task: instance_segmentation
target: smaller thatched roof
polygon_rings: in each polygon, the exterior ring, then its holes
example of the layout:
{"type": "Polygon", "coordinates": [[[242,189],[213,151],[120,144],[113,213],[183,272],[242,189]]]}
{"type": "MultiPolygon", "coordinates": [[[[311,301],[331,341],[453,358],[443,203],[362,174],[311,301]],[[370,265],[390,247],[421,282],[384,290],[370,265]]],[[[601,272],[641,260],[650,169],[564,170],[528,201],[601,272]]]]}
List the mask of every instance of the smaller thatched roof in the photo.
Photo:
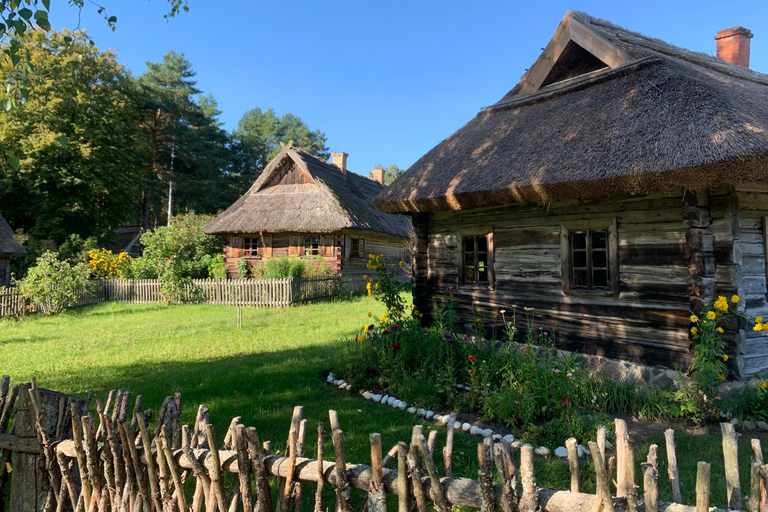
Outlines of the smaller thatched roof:
{"type": "Polygon", "coordinates": [[[384,187],[376,181],[350,171],[344,173],[335,165],[301,150],[287,146],[270,163],[245,195],[203,228],[206,234],[252,234],[263,232],[331,233],[347,229],[407,238],[411,223],[407,217],[383,213],[373,207],[372,200],[384,187]],[[274,175],[292,162],[305,178],[305,182],[298,184],[273,184],[274,175]]]}
{"type": "Polygon", "coordinates": [[[14,234],[10,226],[0,213],[0,256],[17,255],[26,254],[26,250],[19,244],[15,240],[13,236],[14,234]]]}
{"type": "Polygon", "coordinates": [[[428,152],[374,200],[375,207],[392,214],[464,209],[518,202],[547,201],[558,198],[581,198],[685,189],[699,190],[717,186],[768,181],[768,76],[740,68],[710,55],[682,49],[578,12],[567,12],[548,47],[516,86],[497,103],[482,110],[475,118],[428,152]]]}

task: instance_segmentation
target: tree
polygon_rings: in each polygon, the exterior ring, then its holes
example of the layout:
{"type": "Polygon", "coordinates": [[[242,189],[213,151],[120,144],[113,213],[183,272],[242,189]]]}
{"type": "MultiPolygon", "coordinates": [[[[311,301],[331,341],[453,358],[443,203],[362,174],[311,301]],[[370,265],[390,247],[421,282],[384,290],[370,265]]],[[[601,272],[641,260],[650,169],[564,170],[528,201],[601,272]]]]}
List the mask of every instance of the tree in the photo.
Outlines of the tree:
{"type": "Polygon", "coordinates": [[[174,181],[174,204],[183,206],[183,211],[213,212],[229,204],[221,198],[222,178],[231,161],[228,146],[229,138],[216,119],[220,112],[212,95],[202,96],[193,79],[195,75],[190,62],[181,54],[171,50],[163,58],[162,62],[147,62],[148,70],[137,79],[144,101],[142,125],[151,151],[145,168],[142,198],[142,221],[145,228],[149,228],[153,216],[157,225],[163,211],[167,214],[167,193],[169,182],[174,181]]]}
{"type": "MultiPolygon", "coordinates": [[[[144,140],[138,125],[140,111],[135,87],[112,52],[100,52],[84,31],[47,34],[38,29],[18,39],[35,72],[28,77],[29,97],[20,99],[17,108],[0,112],[0,140],[8,162],[0,165],[0,201],[5,216],[14,227],[22,229],[37,240],[50,239],[57,246],[74,234],[84,238],[100,236],[130,219],[138,193],[139,176],[137,170],[144,152],[144,140]]],[[[24,70],[8,61],[0,62],[0,75],[5,80],[18,81],[24,70]]],[[[12,91],[0,93],[0,103],[13,95],[12,91]]]]}
{"type": "Polygon", "coordinates": [[[68,261],[58,259],[55,253],[48,251],[37,259],[35,266],[30,269],[27,276],[22,280],[18,282],[19,291],[22,296],[31,300],[31,302],[41,307],[45,315],[59,314],[66,307],[84,295],[91,293],[95,290],[95,282],[90,280],[90,270],[86,264],[82,262],[72,265],[68,261]]]}
{"type": "Polygon", "coordinates": [[[307,125],[297,116],[291,113],[278,117],[272,108],[263,111],[259,108],[254,108],[244,114],[233,134],[235,154],[239,167],[239,173],[250,177],[249,183],[253,181],[263,169],[281,150],[280,142],[293,141],[294,147],[325,159],[329,156],[325,133],[319,130],[311,131],[307,125]]]}
{"type": "MultiPolygon", "coordinates": [[[[390,184],[397,178],[407,170],[399,168],[395,163],[386,168],[384,168],[381,164],[377,164],[373,169],[384,169],[384,180],[386,185],[390,184]]],[[[373,172],[370,172],[368,177],[373,178],[373,172]]]]}

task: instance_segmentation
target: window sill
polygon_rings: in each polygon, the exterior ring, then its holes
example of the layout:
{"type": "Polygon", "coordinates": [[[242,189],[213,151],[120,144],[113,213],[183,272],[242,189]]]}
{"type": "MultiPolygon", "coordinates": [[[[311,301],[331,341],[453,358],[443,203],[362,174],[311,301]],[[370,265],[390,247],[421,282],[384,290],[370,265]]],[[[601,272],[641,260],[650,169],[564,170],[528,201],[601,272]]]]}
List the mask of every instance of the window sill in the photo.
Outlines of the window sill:
{"type": "Polygon", "coordinates": [[[602,289],[591,290],[587,289],[568,289],[563,291],[566,296],[583,297],[616,297],[620,294],[612,290],[602,289]]]}

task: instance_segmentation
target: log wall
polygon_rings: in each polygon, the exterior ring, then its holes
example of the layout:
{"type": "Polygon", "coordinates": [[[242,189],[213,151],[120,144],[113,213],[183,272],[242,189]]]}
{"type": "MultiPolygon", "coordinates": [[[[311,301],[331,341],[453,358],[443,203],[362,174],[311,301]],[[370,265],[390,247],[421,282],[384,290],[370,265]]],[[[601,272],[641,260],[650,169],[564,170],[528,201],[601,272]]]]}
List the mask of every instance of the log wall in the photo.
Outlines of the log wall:
{"type": "Polygon", "coordinates": [[[481,310],[486,322],[500,323],[499,309],[511,310],[513,304],[535,308],[537,328],[554,329],[559,348],[651,365],[672,366],[689,364],[689,292],[696,289],[688,285],[698,283],[700,295],[736,293],[738,279],[733,266],[734,239],[738,224],[733,191],[717,190],[697,196],[686,192],[614,197],[588,200],[566,199],[543,204],[525,204],[460,211],[430,213],[424,227],[414,217],[414,224],[426,235],[425,254],[415,256],[428,270],[420,282],[418,268],[414,294],[423,294],[422,285],[431,297],[445,296],[448,285],[457,288],[456,295],[464,322],[472,323],[470,304],[481,310]],[[617,224],[619,295],[599,291],[565,292],[561,264],[561,225],[587,219],[615,219],[617,224]],[[486,231],[493,232],[495,287],[463,286],[460,281],[461,235],[486,231]],[[697,222],[686,221],[690,208],[696,209],[697,222]]]}
{"type": "Polygon", "coordinates": [[[372,271],[366,268],[369,254],[378,255],[383,254],[389,263],[397,263],[404,260],[404,265],[400,270],[401,282],[410,281],[411,259],[411,248],[408,240],[369,234],[362,234],[358,232],[347,231],[343,233],[343,258],[341,264],[341,272],[345,289],[349,291],[361,292],[365,290],[365,281],[362,276],[372,277],[372,271]],[[363,258],[351,258],[352,238],[362,238],[364,243],[363,258]]]}

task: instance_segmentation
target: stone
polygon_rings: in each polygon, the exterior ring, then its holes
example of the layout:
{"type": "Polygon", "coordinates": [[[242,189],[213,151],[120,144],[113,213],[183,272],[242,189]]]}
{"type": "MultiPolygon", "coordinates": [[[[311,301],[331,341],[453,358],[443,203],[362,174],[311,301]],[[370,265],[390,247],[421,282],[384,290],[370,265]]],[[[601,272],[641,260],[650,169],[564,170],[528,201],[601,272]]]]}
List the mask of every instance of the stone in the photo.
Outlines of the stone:
{"type": "Polygon", "coordinates": [[[519,450],[522,444],[520,441],[514,441],[511,443],[511,447],[516,450],[519,450]]]}
{"type": "Polygon", "coordinates": [[[391,396],[387,399],[386,403],[391,406],[394,404],[397,399],[395,397],[391,396]]]}
{"type": "Polygon", "coordinates": [[[416,412],[417,415],[422,417],[425,416],[426,412],[426,410],[422,408],[418,408],[416,412]]]}
{"type": "Polygon", "coordinates": [[[337,387],[339,388],[337,389],[345,389],[347,385],[345,381],[340,381],[340,382],[337,387]]]}
{"type": "Polygon", "coordinates": [[[608,440],[607,439],[605,444],[606,450],[610,450],[612,447],[612,445],[610,441],[608,440]]]}
{"type": "Polygon", "coordinates": [[[371,396],[371,400],[372,400],[375,402],[380,402],[382,395],[380,394],[372,394],[371,396]]]}
{"type": "Polygon", "coordinates": [[[407,412],[411,413],[412,414],[416,413],[416,408],[412,407],[408,407],[410,408],[407,408],[407,412]]]}
{"type": "Polygon", "coordinates": [[[469,431],[470,434],[474,435],[478,435],[481,433],[481,429],[479,427],[472,425],[469,431]]]}
{"type": "Polygon", "coordinates": [[[761,421],[757,421],[755,424],[757,428],[763,430],[768,431],[768,423],[764,421],[760,420],[761,421]]]}
{"type": "Polygon", "coordinates": [[[508,442],[511,443],[514,441],[514,437],[512,434],[508,434],[504,436],[503,435],[503,439],[508,442]]]}
{"type": "Polygon", "coordinates": [[[429,420],[433,418],[435,413],[433,411],[429,410],[425,412],[425,419],[429,420]]]}
{"type": "Polygon", "coordinates": [[[481,435],[484,437],[489,437],[493,436],[493,430],[489,428],[482,430],[481,435]]]}
{"type": "Polygon", "coordinates": [[[441,424],[443,416],[438,414],[435,414],[432,420],[439,424],[441,424]]]}
{"type": "Polygon", "coordinates": [[[540,446],[535,449],[534,453],[541,456],[548,456],[552,453],[551,452],[549,448],[542,446],[540,446]]]}
{"type": "Polygon", "coordinates": [[[461,425],[461,429],[466,432],[470,431],[470,429],[473,426],[466,422],[461,425]]]}
{"type": "Polygon", "coordinates": [[[502,438],[503,437],[499,434],[493,434],[492,437],[493,440],[497,442],[499,442],[502,438]]]}
{"type": "Polygon", "coordinates": [[[717,398],[724,399],[731,399],[736,397],[744,388],[746,384],[744,382],[736,381],[732,381],[720,385],[718,389],[718,394],[717,398]]]}
{"type": "Polygon", "coordinates": [[[372,394],[371,393],[366,391],[366,392],[363,393],[363,397],[367,400],[371,400],[372,396],[372,394]]]}
{"type": "Polygon", "coordinates": [[[742,428],[749,430],[754,430],[755,428],[755,423],[749,420],[744,420],[740,423],[742,423],[742,428]]]}
{"type": "Polygon", "coordinates": [[[739,419],[737,418],[733,418],[730,422],[731,425],[736,426],[739,424],[739,419]]]}
{"type": "Polygon", "coordinates": [[[454,424],[454,430],[460,430],[462,427],[462,423],[458,421],[457,420],[454,424]]]}
{"type": "Polygon", "coordinates": [[[590,456],[591,456],[591,452],[588,448],[580,446],[579,444],[579,448],[581,448],[584,454],[590,456]]]}
{"type": "Polygon", "coordinates": [[[408,405],[404,402],[400,401],[399,406],[398,404],[398,409],[403,410],[405,410],[407,406],[408,405]]]}
{"type": "Polygon", "coordinates": [[[386,404],[389,398],[389,395],[384,395],[381,400],[380,403],[384,404],[385,402],[386,404]]]}
{"type": "Polygon", "coordinates": [[[583,457],[585,454],[585,449],[582,445],[578,445],[577,448],[577,453],[578,457],[583,457]]]}
{"type": "Polygon", "coordinates": [[[557,457],[562,458],[566,458],[568,455],[568,451],[565,447],[561,446],[554,450],[554,455],[557,457]]]}
{"type": "Polygon", "coordinates": [[[352,385],[351,384],[347,384],[345,388],[347,391],[351,391],[352,387],[352,385]]]}

